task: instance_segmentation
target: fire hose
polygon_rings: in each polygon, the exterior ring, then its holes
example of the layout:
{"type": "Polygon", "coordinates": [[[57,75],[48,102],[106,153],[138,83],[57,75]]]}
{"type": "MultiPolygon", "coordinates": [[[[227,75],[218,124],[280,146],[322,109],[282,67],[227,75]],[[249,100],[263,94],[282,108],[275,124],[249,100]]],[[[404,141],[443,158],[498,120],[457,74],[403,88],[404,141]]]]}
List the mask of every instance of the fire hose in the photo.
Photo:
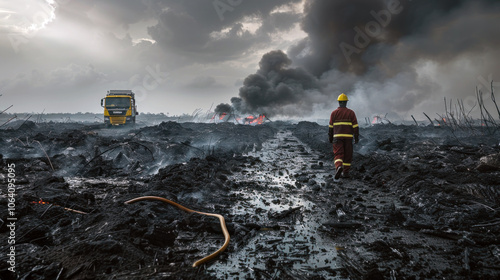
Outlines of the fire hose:
{"type": "Polygon", "coordinates": [[[219,218],[221,227],[225,238],[225,241],[221,248],[209,255],[201,259],[194,262],[192,267],[196,267],[202,264],[211,260],[216,257],[221,253],[228,247],[230,240],[230,236],[226,226],[224,218],[222,215],[210,213],[201,212],[190,209],[168,199],[160,197],[152,196],[145,196],[141,197],[138,197],[131,200],[125,202],[125,204],[130,204],[135,203],[140,201],[151,200],[158,200],[170,204],[190,213],[196,213],[200,214],[219,218]]]}

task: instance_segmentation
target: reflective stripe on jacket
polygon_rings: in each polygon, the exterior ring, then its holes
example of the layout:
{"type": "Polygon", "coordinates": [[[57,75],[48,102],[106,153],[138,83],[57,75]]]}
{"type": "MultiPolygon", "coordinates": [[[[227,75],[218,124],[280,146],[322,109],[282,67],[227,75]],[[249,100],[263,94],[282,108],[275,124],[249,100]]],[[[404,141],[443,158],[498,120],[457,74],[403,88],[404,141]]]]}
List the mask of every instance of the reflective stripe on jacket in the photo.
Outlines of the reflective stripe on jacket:
{"type": "Polygon", "coordinates": [[[343,107],[339,107],[331,113],[329,125],[329,136],[333,135],[333,138],[355,138],[359,137],[359,127],[355,113],[351,110],[343,107]]]}

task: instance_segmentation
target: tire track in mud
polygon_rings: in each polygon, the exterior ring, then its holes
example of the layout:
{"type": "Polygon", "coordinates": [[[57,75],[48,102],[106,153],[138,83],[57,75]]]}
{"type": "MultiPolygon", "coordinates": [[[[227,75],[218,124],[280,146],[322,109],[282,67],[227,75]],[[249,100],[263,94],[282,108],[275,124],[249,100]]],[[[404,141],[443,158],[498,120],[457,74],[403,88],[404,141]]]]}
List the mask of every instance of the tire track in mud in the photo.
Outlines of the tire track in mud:
{"type": "Polygon", "coordinates": [[[335,244],[320,232],[325,230],[322,224],[328,221],[328,213],[309,198],[324,195],[323,191],[329,184],[333,170],[332,164],[321,162],[319,154],[310,149],[287,130],[278,131],[275,138],[263,143],[262,149],[247,154],[261,160],[248,165],[237,175],[233,175],[231,179],[241,185],[249,185],[232,194],[241,197],[232,208],[235,223],[259,225],[247,233],[250,237],[245,244],[235,244],[227,254],[227,259],[216,262],[206,269],[218,278],[261,279],[280,279],[294,277],[309,278],[313,276],[330,279],[341,279],[336,276],[341,268],[336,262],[337,256],[335,244]]]}

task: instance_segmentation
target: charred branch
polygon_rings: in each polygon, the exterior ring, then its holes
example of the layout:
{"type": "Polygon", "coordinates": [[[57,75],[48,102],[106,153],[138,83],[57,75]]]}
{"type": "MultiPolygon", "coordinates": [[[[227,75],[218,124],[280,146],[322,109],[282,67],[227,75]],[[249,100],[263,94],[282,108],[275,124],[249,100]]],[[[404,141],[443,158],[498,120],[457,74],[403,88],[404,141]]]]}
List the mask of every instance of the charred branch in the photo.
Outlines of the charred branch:
{"type": "Polygon", "coordinates": [[[353,259],[348,257],[346,253],[345,253],[343,249],[339,250],[337,250],[339,256],[342,261],[344,267],[352,279],[363,279],[363,278],[367,273],[367,272],[363,270],[362,266],[359,264],[353,259]]]}
{"type": "Polygon", "coordinates": [[[491,98],[497,110],[497,111],[499,118],[499,122],[500,120],[500,110],[497,103],[496,102],[496,101],[494,93],[493,81],[491,81],[491,98]]]}
{"type": "Polygon", "coordinates": [[[412,114],[411,116],[412,118],[415,123],[416,126],[418,126],[418,123],[412,114]]]}
{"type": "Polygon", "coordinates": [[[9,107],[2,111],[0,113],[1,114],[8,110],[12,107],[14,106],[12,105],[9,106],[9,107]]]}
{"type": "Polygon", "coordinates": [[[39,114],[38,115],[36,121],[36,123],[41,123],[43,119],[43,116],[45,109],[39,114]]]}
{"type": "Polygon", "coordinates": [[[82,167],[82,169],[89,165],[91,162],[98,158],[102,155],[119,147],[123,146],[125,144],[117,144],[117,145],[110,147],[112,148],[107,149],[104,151],[95,156],[82,167]]]}
{"type": "MultiPolygon", "coordinates": [[[[495,133],[500,127],[500,125],[496,123],[496,122],[486,107],[483,98],[483,93],[477,87],[476,89],[476,95],[478,102],[478,103],[480,110],[482,123],[486,129],[487,133],[491,135],[495,133]]],[[[494,101],[494,94],[492,94],[493,99],[494,101]]],[[[495,105],[496,107],[496,102],[495,105]]]]}
{"type": "Polygon", "coordinates": [[[0,126],[1,127],[2,127],[7,124],[11,121],[17,118],[17,115],[15,115],[12,117],[4,123],[1,125],[0,126]]]}
{"type": "Polygon", "coordinates": [[[137,142],[131,141],[127,143],[132,144],[133,144],[141,146],[145,148],[150,154],[153,161],[155,160],[154,155],[154,154],[151,150],[150,148],[143,144],[137,142]]]}
{"type": "Polygon", "coordinates": [[[429,121],[431,126],[435,125],[434,124],[430,117],[424,112],[423,113],[429,121]]]}
{"type": "Polygon", "coordinates": [[[29,115],[24,121],[21,125],[20,127],[24,125],[32,116],[33,115],[29,115]]]}
{"type": "Polygon", "coordinates": [[[468,272],[470,271],[470,251],[468,247],[466,247],[463,254],[463,265],[464,269],[468,272]]]}
{"type": "Polygon", "coordinates": [[[50,158],[43,147],[39,141],[35,140],[32,141],[38,143],[40,147],[46,156],[52,169],[52,171],[56,171],[55,170],[50,159],[50,158]]]}

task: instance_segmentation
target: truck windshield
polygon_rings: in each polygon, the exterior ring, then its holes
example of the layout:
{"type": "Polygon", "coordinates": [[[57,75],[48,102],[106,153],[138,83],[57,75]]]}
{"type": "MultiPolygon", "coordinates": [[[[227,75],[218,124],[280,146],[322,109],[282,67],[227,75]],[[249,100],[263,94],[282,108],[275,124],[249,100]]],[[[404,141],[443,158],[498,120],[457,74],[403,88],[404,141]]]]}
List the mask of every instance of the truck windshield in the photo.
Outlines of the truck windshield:
{"type": "Polygon", "coordinates": [[[130,98],[126,97],[107,97],[106,99],[105,106],[108,108],[129,108],[131,104],[130,102],[130,98]]]}

